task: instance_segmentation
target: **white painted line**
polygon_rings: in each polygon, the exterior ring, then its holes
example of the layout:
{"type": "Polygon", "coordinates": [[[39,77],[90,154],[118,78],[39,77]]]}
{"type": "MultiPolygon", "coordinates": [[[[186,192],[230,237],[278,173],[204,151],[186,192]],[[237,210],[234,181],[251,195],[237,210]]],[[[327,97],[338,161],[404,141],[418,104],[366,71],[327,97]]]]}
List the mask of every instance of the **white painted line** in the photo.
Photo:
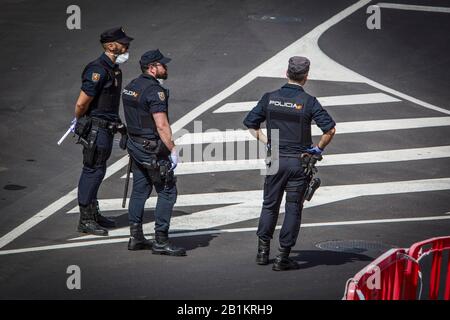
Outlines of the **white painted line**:
{"type": "MultiPolygon", "coordinates": [[[[340,165],[363,164],[394,162],[433,159],[450,157],[450,146],[441,146],[437,147],[430,147],[407,149],[401,149],[377,151],[357,153],[333,154],[325,154],[323,160],[316,165],[321,166],[333,166],[340,165]]],[[[244,160],[205,161],[201,162],[183,162],[178,164],[176,171],[176,175],[201,174],[207,173],[236,171],[259,170],[266,168],[265,159],[246,159],[244,160]]],[[[120,178],[126,178],[125,174],[120,178]]]]}
{"type": "MultiPolygon", "coordinates": [[[[450,117],[428,117],[424,118],[389,119],[383,120],[356,121],[348,122],[339,122],[336,126],[336,134],[362,133],[367,132],[373,132],[393,130],[413,129],[446,126],[450,126],[450,117]]],[[[237,130],[215,131],[210,131],[195,133],[187,133],[175,140],[177,145],[203,144],[222,143],[244,141],[251,141],[255,139],[248,130],[237,130]]],[[[312,136],[318,136],[323,134],[320,128],[314,125],[312,127],[312,136]]],[[[261,130],[266,134],[266,129],[261,130]]]]}
{"type": "MultiPolygon", "coordinates": [[[[204,210],[181,216],[173,217],[171,221],[171,230],[176,231],[207,229],[258,218],[261,210],[263,194],[262,190],[252,190],[248,191],[227,192],[179,195],[175,208],[212,205],[223,205],[217,208],[204,210]]],[[[441,179],[432,179],[349,185],[327,186],[320,187],[316,192],[311,202],[305,202],[304,208],[314,207],[363,196],[374,196],[420,192],[450,190],[450,177],[441,179]]],[[[105,199],[99,201],[103,212],[111,210],[121,210],[121,199],[105,199]]],[[[128,227],[110,230],[109,237],[129,235],[128,227]]],[[[154,209],[157,200],[153,196],[146,204],[146,209],[154,209]]],[[[144,224],[144,232],[151,233],[154,228],[154,222],[144,224]]],[[[69,240],[91,239],[100,237],[88,235],[69,240]]],[[[282,200],[280,212],[284,212],[284,199],[282,200]]],[[[75,208],[69,212],[77,212],[75,208]]]]}
{"type": "MultiPolygon", "coordinates": [[[[333,106],[354,105],[372,104],[381,103],[396,102],[400,102],[401,100],[386,94],[382,93],[368,93],[370,94],[365,94],[343,95],[337,96],[319,97],[317,98],[323,107],[333,106]]],[[[256,105],[258,101],[248,101],[246,102],[242,102],[228,103],[215,110],[214,113],[248,112],[256,105]]]]}
{"type": "MultiPolygon", "coordinates": [[[[368,220],[348,221],[313,223],[302,224],[301,228],[341,226],[356,225],[390,223],[413,222],[449,220],[450,216],[431,216],[429,217],[415,217],[409,218],[387,219],[368,220]]],[[[128,242],[128,237],[118,238],[101,240],[97,240],[78,242],[74,242],[63,244],[26,248],[7,250],[1,250],[0,255],[8,255],[12,254],[34,252],[55,250],[98,245],[128,242]]],[[[254,232],[258,229],[255,227],[249,227],[245,228],[221,229],[173,233],[169,234],[171,238],[184,237],[230,233],[247,232],[254,232]]],[[[276,226],[276,230],[282,229],[280,225],[276,226]]],[[[147,235],[147,239],[153,239],[153,237],[147,235]]]]}
{"type": "Polygon", "coordinates": [[[213,112],[214,113],[224,113],[243,112],[247,112],[257,105],[258,101],[247,101],[245,102],[241,102],[227,103],[222,106],[213,112]]]}
{"type": "Polygon", "coordinates": [[[322,106],[335,106],[348,105],[371,104],[381,103],[396,102],[400,102],[401,100],[386,94],[382,93],[372,93],[370,94],[362,94],[346,95],[338,96],[322,97],[318,98],[318,99],[322,106]]]}
{"type": "Polygon", "coordinates": [[[450,13],[450,8],[448,7],[425,6],[417,5],[400,4],[390,3],[384,3],[383,2],[375,4],[381,8],[396,9],[402,10],[419,11],[429,12],[446,13],[450,13]]]}
{"type": "MultiPolygon", "coordinates": [[[[0,248],[5,246],[24,233],[36,225],[64,207],[76,199],[77,199],[77,187],[67,194],[59,199],[40,211],[36,214],[5,235],[0,239],[0,248]]],[[[124,167],[128,162],[128,156],[126,156],[117,161],[112,165],[108,167],[104,179],[106,179],[124,167]]]]}
{"type": "Polygon", "coordinates": [[[323,52],[318,45],[318,41],[324,32],[357,10],[369,4],[372,0],[362,0],[342,11],[314,29],[298,40],[258,67],[257,77],[274,77],[285,78],[285,74],[287,66],[287,62],[290,57],[297,55],[307,56],[311,62],[311,68],[309,72],[308,78],[312,80],[342,81],[345,82],[357,82],[366,83],[378,89],[414,103],[426,108],[450,115],[450,110],[436,106],[413,97],[383,85],[368,78],[340,64],[332,59],[323,52]]]}

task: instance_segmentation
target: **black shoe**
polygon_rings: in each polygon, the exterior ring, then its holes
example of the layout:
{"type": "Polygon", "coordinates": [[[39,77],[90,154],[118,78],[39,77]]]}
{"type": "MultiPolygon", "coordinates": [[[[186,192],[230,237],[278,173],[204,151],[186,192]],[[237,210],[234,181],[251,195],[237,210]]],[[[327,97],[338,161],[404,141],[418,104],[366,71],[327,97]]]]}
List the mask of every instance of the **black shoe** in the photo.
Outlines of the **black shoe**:
{"type": "Polygon", "coordinates": [[[174,256],[184,256],[186,255],[186,251],[184,248],[180,248],[173,245],[169,242],[168,237],[168,233],[166,232],[156,232],[155,237],[156,242],[153,244],[152,251],[153,254],[167,255],[174,256]]]}
{"type": "Polygon", "coordinates": [[[149,240],[145,238],[142,228],[142,224],[138,223],[131,223],[130,226],[130,234],[131,236],[128,243],[128,250],[151,250],[154,242],[149,240]]]}
{"type": "Polygon", "coordinates": [[[101,226],[105,228],[114,228],[117,226],[116,225],[115,221],[106,217],[105,217],[100,213],[98,201],[95,201],[92,205],[94,212],[94,216],[97,223],[101,226]]]}
{"type": "Polygon", "coordinates": [[[94,211],[92,210],[92,206],[81,206],[80,204],[80,218],[78,227],[78,231],[84,233],[100,236],[108,236],[108,231],[97,223],[94,216],[94,211]]]}
{"type": "Polygon", "coordinates": [[[281,248],[280,246],[280,253],[276,258],[272,269],[275,271],[280,271],[295,270],[300,268],[299,264],[294,260],[290,258],[289,259],[290,248],[281,248]]]}
{"type": "Polygon", "coordinates": [[[258,238],[258,252],[256,258],[256,263],[259,265],[266,265],[269,263],[270,243],[270,239],[269,241],[265,241],[260,238],[258,238]]]}

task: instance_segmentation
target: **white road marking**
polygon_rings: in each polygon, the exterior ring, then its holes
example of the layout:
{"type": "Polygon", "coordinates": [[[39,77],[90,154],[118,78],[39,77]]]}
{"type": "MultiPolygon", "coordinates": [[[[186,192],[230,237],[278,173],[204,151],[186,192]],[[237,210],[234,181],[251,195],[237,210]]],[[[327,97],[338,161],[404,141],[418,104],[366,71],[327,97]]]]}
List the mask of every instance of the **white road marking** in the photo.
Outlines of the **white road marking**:
{"type": "Polygon", "coordinates": [[[425,6],[417,5],[400,4],[390,3],[384,3],[383,2],[375,4],[381,8],[396,9],[402,10],[419,11],[431,12],[444,13],[450,13],[450,8],[448,7],[425,6]]]}
{"type": "MultiPolygon", "coordinates": [[[[414,129],[446,126],[450,126],[450,117],[427,117],[423,118],[388,119],[382,120],[356,121],[348,122],[339,122],[336,126],[336,134],[362,133],[367,132],[374,132],[392,130],[414,129]]],[[[209,131],[194,133],[187,133],[176,139],[176,145],[205,144],[244,141],[251,141],[255,139],[248,130],[240,130],[213,131],[209,131]]],[[[313,124],[312,129],[312,136],[318,136],[323,134],[320,128],[313,124]]],[[[266,134],[266,129],[261,130],[266,134]]]]}
{"type": "MultiPolygon", "coordinates": [[[[285,68],[289,57],[300,54],[307,56],[311,59],[313,66],[310,71],[309,78],[319,80],[357,82],[365,82],[379,89],[432,110],[438,111],[446,114],[450,114],[450,110],[438,107],[402,93],[380,84],[365,77],[339,64],[330,58],[321,51],[318,45],[318,39],[324,32],[350,15],[371,2],[371,0],[360,0],[332,17],[292,44],[245,75],[237,81],[216,95],[195,108],[177,121],[171,126],[174,134],[202,114],[252,81],[256,78],[261,76],[269,77],[273,76],[284,77],[285,68]]],[[[77,188],[76,188],[40,211],[20,225],[0,238],[0,248],[5,246],[42,221],[55,213],[72,201],[76,200],[77,196],[77,188]]],[[[127,155],[108,167],[106,178],[125,167],[128,161],[127,155]]]]}
{"type": "MultiPolygon", "coordinates": [[[[40,211],[36,214],[5,235],[0,239],[0,248],[5,246],[24,233],[56,212],[60,210],[67,205],[77,198],[77,187],[67,194],[59,199],[40,211]]],[[[112,165],[108,167],[105,175],[105,179],[106,179],[124,167],[128,162],[128,156],[126,156],[117,161],[112,165]]]]}
{"type": "MultiPolygon", "coordinates": [[[[371,93],[367,94],[363,94],[345,95],[335,96],[319,97],[317,98],[323,107],[333,106],[352,105],[372,104],[381,103],[396,102],[400,102],[401,100],[386,94],[382,93],[371,93]]],[[[258,101],[248,101],[246,102],[242,102],[228,103],[222,106],[213,112],[214,113],[248,112],[256,105],[258,101]]]]}
{"type": "MultiPolygon", "coordinates": [[[[171,230],[190,230],[207,229],[258,218],[261,210],[263,194],[262,190],[244,191],[179,195],[175,208],[194,206],[217,205],[222,205],[221,207],[201,211],[186,215],[171,218],[171,230]]],[[[450,177],[440,179],[431,179],[377,183],[331,186],[320,187],[316,192],[311,202],[305,202],[305,208],[319,206],[363,196],[373,196],[420,192],[450,190],[450,177]]],[[[121,210],[121,199],[99,200],[102,211],[121,210]]],[[[125,227],[109,231],[109,237],[129,235],[129,228],[125,227]]],[[[154,222],[144,224],[144,232],[151,233],[154,228],[154,222]]],[[[147,209],[154,208],[157,200],[153,196],[146,204],[147,209]]],[[[96,236],[86,235],[69,240],[99,238],[96,236]]],[[[279,212],[284,212],[284,198],[279,212]]],[[[75,208],[69,212],[76,212],[75,208]]]]}
{"type": "MultiPolygon", "coordinates": [[[[399,149],[356,153],[334,154],[326,154],[321,162],[318,162],[317,166],[333,166],[340,165],[363,164],[381,163],[392,162],[421,160],[443,158],[450,157],[450,146],[440,146],[438,147],[430,147],[407,149],[399,149]]],[[[199,162],[187,162],[179,163],[176,170],[176,175],[201,174],[207,173],[236,171],[259,170],[266,168],[265,159],[245,159],[243,160],[205,161],[199,162]]],[[[125,174],[120,178],[126,178],[125,174]]]]}
{"type": "MultiPolygon", "coordinates": [[[[416,222],[449,220],[450,216],[431,216],[427,217],[413,217],[409,218],[387,219],[366,220],[348,221],[313,223],[306,223],[301,225],[301,228],[341,226],[355,225],[374,224],[416,222]]],[[[120,238],[87,241],[79,242],[74,242],[56,245],[43,246],[8,250],[1,250],[0,255],[6,255],[22,253],[46,251],[90,246],[106,244],[121,243],[128,242],[128,237],[122,237],[120,238]]],[[[258,229],[255,227],[248,227],[246,228],[222,229],[195,231],[176,233],[170,233],[171,238],[196,236],[220,234],[225,233],[254,232],[258,229]]],[[[276,230],[282,229],[280,225],[276,226],[276,230]]],[[[148,239],[153,239],[153,236],[146,235],[148,239]]]]}

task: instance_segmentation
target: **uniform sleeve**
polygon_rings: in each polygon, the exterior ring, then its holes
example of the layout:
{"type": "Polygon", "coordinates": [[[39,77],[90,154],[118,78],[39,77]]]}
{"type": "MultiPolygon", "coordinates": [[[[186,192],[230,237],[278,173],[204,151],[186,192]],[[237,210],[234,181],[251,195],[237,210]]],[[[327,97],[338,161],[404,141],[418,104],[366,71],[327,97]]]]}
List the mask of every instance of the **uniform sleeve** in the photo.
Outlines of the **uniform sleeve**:
{"type": "Polygon", "coordinates": [[[149,90],[147,94],[146,95],[146,105],[148,106],[151,113],[163,112],[167,112],[168,109],[167,104],[167,98],[165,93],[163,89],[159,88],[154,90],[149,90]]]}
{"type": "Polygon", "coordinates": [[[101,90],[106,79],[106,72],[104,69],[97,66],[91,66],[93,67],[88,67],[82,76],[82,83],[81,90],[85,92],[89,96],[93,97],[97,95],[101,90]]]}
{"type": "Polygon", "coordinates": [[[254,129],[256,130],[260,129],[260,124],[266,120],[266,107],[268,103],[268,94],[265,94],[258,103],[247,115],[243,122],[246,127],[250,129],[254,129]]]}
{"type": "Polygon", "coordinates": [[[326,110],[324,109],[316,98],[313,98],[312,111],[312,118],[315,122],[317,126],[321,129],[324,134],[333,128],[334,128],[336,124],[335,122],[326,110]]]}

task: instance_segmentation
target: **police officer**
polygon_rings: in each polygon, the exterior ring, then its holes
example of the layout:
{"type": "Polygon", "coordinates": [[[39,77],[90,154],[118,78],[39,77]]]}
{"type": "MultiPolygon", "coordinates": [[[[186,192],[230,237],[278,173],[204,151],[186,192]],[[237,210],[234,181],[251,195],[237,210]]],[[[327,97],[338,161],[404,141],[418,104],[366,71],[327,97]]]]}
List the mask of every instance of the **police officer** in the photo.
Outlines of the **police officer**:
{"type": "Polygon", "coordinates": [[[256,262],[261,265],[267,265],[269,260],[270,243],[276,226],[280,204],[285,190],[286,192],[285,216],[279,238],[279,253],[273,265],[273,270],[277,271],[295,269],[299,268],[298,263],[289,257],[290,251],[295,244],[299,233],[303,203],[303,198],[308,182],[301,164],[300,157],[302,153],[321,154],[332,139],[335,133],[335,123],[329,114],[322,107],[318,100],[304,91],[303,86],[307,80],[310,62],[306,57],[294,56],[289,61],[287,73],[288,83],[278,90],[266,93],[245,118],[244,124],[257,139],[267,144],[268,148],[276,144],[271,138],[273,134],[272,130],[278,130],[279,138],[279,158],[278,169],[275,174],[266,176],[264,187],[264,199],[257,232],[258,240],[258,250],[256,262]],[[317,146],[312,146],[311,129],[312,120],[324,132],[317,146]],[[267,137],[260,131],[260,124],[266,120],[267,137]]]}
{"type": "Polygon", "coordinates": [[[162,254],[174,256],[186,256],[186,249],[177,247],[169,242],[168,234],[172,212],[177,196],[176,180],[173,173],[178,161],[175,145],[173,141],[168,115],[168,105],[169,91],[162,87],[158,79],[165,80],[168,76],[167,65],[172,59],[165,57],[158,49],[149,51],[143,54],[140,60],[142,74],[127,85],[122,92],[123,103],[129,138],[127,146],[132,163],[133,181],[133,188],[130,200],[129,207],[130,239],[128,245],[128,250],[139,250],[152,249],[153,254],[162,254]],[[143,236],[142,223],[145,203],[152,191],[154,185],[158,196],[155,212],[155,242],[151,242],[143,236]]]}
{"type": "Polygon", "coordinates": [[[82,74],[82,87],[75,108],[76,125],[75,132],[80,136],[80,140],[83,145],[83,167],[78,186],[78,201],[80,209],[80,218],[78,228],[80,232],[103,236],[109,235],[107,228],[115,227],[115,222],[101,215],[98,208],[97,194],[106,171],[106,163],[111,154],[114,133],[124,128],[119,117],[119,110],[122,74],[118,64],[125,62],[128,58],[128,48],[133,38],[127,36],[121,26],[104,31],[99,38],[104,51],[101,56],[87,65],[82,74]]]}

